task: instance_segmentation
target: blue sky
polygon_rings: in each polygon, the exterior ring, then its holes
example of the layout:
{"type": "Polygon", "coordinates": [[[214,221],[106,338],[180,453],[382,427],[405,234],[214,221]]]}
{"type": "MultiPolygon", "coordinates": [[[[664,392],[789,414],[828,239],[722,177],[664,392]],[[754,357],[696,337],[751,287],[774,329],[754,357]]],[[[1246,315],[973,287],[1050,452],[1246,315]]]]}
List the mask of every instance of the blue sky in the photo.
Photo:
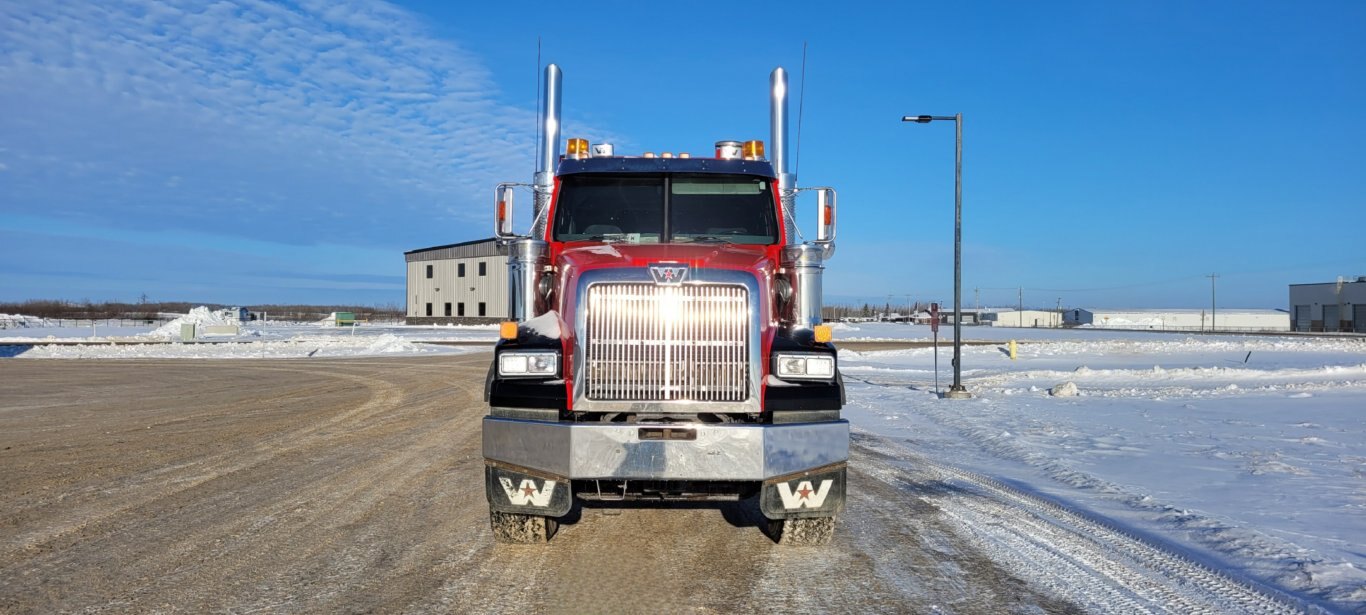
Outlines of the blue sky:
{"type": "Polygon", "coordinates": [[[902,114],[964,114],[965,304],[1013,304],[1022,285],[1025,304],[1106,307],[1202,307],[1209,302],[1209,273],[1217,271],[1221,307],[1286,307],[1286,285],[1366,273],[1366,3],[1119,2],[922,4],[842,3],[491,3],[326,1],[185,3],[135,0],[89,3],[0,2],[0,299],[187,300],[230,303],[303,302],[402,303],[404,250],[487,237],[493,184],[530,180],[533,162],[537,46],[564,70],[566,135],[613,141],[621,154],[664,150],[706,153],[716,139],[766,138],[768,71],[785,65],[799,90],[803,41],[808,44],[798,183],[840,189],[840,247],[825,276],[829,301],[951,299],[953,124],[901,124],[902,114]]]}

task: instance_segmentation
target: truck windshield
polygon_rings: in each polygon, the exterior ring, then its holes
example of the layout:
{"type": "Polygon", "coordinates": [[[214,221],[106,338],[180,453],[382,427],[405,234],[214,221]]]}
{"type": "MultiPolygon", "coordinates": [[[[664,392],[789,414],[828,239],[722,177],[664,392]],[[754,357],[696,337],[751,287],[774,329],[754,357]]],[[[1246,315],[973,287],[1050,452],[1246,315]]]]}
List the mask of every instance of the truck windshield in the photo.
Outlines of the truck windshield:
{"type": "Polygon", "coordinates": [[[563,176],[555,210],[553,238],[559,241],[617,241],[633,243],[705,243],[773,244],[777,242],[776,205],[768,179],[738,175],[582,175],[563,176]]]}

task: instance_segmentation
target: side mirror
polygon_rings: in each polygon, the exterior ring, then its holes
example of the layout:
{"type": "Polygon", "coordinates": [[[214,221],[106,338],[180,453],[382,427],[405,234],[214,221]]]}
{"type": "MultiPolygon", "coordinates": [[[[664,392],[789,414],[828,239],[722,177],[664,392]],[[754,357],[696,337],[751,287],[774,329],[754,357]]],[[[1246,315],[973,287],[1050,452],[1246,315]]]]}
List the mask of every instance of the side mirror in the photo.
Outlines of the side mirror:
{"type": "Polygon", "coordinates": [[[495,193],[495,215],[494,226],[495,236],[500,239],[510,239],[516,237],[513,227],[514,191],[517,184],[509,183],[502,183],[497,186],[495,193]]]}
{"type": "Polygon", "coordinates": [[[817,209],[818,221],[816,242],[821,243],[829,243],[834,241],[836,234],[835,220],[836,212],[836,192],[832,187],[816,188],[818,204],[817,209]]]}

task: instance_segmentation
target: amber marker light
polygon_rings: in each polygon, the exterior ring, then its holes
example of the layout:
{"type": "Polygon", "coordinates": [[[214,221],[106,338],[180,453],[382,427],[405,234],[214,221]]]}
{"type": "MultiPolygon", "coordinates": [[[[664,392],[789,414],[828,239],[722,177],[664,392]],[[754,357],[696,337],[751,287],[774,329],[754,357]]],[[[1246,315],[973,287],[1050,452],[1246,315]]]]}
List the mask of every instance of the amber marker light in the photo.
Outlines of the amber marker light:
{"type": "Polygon", "coordinates": [[[567,147],[566,154],[568,158],[580,159],[588,157],[589,152],[587,139],[578,138],[567,140],[567,147]]]}
{"type": "Polygon", "coordinates": [[[516,339],[518,334],[518,323],[514,321],[505,321],[500,324],[500,337],[503,339],[516,339]]]}
{"type": "Polygon", "coordinates": [[[818,343],[827,343],[833,340],[833,332],[831,326],[823,324],[821,325],[816,325],[814,329],[814,340],[818,343]]]}
{"type": "Polygon", "coordinates": [[[763,160],[765,156],[764,142],[760,140],[751,140],[745,142],[743,146],[743,155],[746,160],[763,160]]]}

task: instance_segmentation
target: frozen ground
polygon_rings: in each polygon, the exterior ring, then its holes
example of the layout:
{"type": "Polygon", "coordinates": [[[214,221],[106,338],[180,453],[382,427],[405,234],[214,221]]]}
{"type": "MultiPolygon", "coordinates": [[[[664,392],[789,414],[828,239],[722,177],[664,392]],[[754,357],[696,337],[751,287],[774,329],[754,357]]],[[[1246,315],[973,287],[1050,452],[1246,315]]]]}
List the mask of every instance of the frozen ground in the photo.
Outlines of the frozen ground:
{"type": "MultiPolygon", "coordinates": [[[[1206,564],[1256,578],[1335,607],[1366,612],[1366,340],[1312,338],[964,327],[966,340],[1021,340],[1017,361],[1009,359],[1003,346],[964,346],[964,383],[975,397],[966,401],[941,400],[934,394],[933,349],[840,353],[848,391],[846,414],[857,430],[896,438],[918,455],[998,478],[1020,489],[1105,518],[1130,531],[1175,543],[1206,564]],[[1075,396],[1053,396],[1050,391],[1069,383],[1075,386],[1075,396]]],[[[422,342],[494,342],[497,327],[370,325],[342,328],[310,324],[247,323],[239,336],[211,339],[237,343],[113,345],[109,342],[161,339],[151,329],[99,331],[90,344],[38,346],[16,355],[25,358],[219,357],[223,358],[392,355],[478,350],[422,342]]],[[[836,326],[836,341],[930,339],[928,326],[872,323],[836,326]]],[[[89,337],[89,328],[28,328],[0,332],[0,356],[19,352],[12,342],[89,337]]],[[[951,347],[940,348],[940,386],[949,384],[951,347]]],[[[946,326],[939,336],[946,345],[953,333],[946,326]]]]}
{"type": "MultiPolygon", "coordinates": [[[[966,401],[941,400],[934,394],[933,349],[840,354],[849,395],[846,414],[857,428],[905,439],[913,450],[958,466],[997,477],[1022,488],[1106,516],[1134,530],[1166,537],[1212,564],[1337,604],[1366,608],[1366,340],[1204,336],[1092,331],[1069,332],[970,328],[964,337],[1008,333],[1031,342],[1019,345],[1018,360],[1011,361],[1002,346],[964,347],[963,381],[976,398],[966,401]],[[1076,387],[1076,396],[1050,396],[1050,390],[1070,382],[1076,387]]],[[[915,327],[874,324],[837,332],[837,338],[890,338],[915,327]]],[[[940,349],[941,387],[951,381],[950,349],[940,349]]]]}

